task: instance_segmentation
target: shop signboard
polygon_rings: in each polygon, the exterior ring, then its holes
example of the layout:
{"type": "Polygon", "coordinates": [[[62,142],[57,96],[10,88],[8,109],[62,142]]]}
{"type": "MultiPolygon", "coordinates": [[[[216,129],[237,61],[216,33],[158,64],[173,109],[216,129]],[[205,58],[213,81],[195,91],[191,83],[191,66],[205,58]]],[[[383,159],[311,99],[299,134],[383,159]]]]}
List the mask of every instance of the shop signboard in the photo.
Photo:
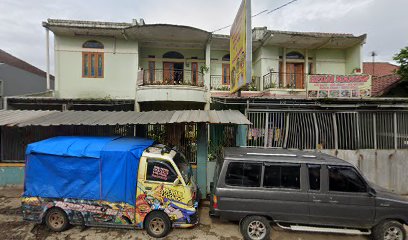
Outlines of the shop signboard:
{"type": "Polygon", "coordinates": [[[309,98],[365,98],[371,96],[371,76],[359,74],[360,75],[341,75],[323,74],[319,75],[308,75],[307,94],[309,98]]]}
{"type": "Polygon", "coordinates": [[[231,28],[230,33],[230,92],[234,93],[238,91],[243,87],[251,83],[251,79],[252,73],[251,74],[252,60],[252,39],[251,16],[251,0],[242,0],[240,7],[231,28]]]}

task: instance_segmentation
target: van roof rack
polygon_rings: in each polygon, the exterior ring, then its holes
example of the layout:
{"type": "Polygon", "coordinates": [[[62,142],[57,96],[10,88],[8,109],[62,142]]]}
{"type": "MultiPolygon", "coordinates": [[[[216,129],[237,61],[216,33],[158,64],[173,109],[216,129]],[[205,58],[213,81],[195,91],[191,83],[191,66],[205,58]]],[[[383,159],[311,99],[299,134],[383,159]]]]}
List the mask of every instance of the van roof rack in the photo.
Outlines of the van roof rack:
{"type": "MultiPolygon", "coordinates": [[[[266,156],[270,156],[287,157],[298,157],[298,155],[294,154],[275,153],[245,153],[248,155],[266,156]]],[[[301,155],[301,157],[308,158],[316,158],[316,156],[314,155],[301,155]]]]}

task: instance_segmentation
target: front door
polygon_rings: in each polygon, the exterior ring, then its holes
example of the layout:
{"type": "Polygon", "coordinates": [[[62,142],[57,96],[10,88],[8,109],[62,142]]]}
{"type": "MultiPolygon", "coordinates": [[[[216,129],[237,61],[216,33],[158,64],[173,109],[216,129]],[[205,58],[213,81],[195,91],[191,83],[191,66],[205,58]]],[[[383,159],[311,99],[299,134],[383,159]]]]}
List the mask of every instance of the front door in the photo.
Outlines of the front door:
{"type": "Polygon", "coordinates": [[[302,63],[287,63],[286,66],[286,82],[291,88],[302,89],[304,88],[304,64],[302,63]]]}
{"type": "Polygon", "coordinates": [[[309,165],[309,182],[311,190],[309,193],[309,202],[310,224],[326,225],[342,227],[363,228],[370,227],[375,218],[375,197],[369,195],[367,185],[358,172],[353,167],[345,166],[327,166],[322,165],[323,170],[313,170],[309,165]],[[317,190],[317,185],[312,183],[316,180],[316,176],[319,171],[322,177],[322,190],[317,190]]]}

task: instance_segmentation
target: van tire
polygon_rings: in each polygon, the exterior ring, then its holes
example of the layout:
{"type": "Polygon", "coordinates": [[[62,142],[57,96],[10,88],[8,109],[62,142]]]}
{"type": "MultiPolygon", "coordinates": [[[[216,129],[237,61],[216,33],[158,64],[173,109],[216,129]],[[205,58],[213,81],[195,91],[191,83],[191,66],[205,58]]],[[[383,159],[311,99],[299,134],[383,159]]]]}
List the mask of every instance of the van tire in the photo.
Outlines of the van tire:
{"type": "Polygon", "coordinates": [[[151,237],[158,238],[163,238],[163,237],[167,236],[171,229],[171,222],[167,214],[161,211],[153,211],[146,217],[145,224],[145,228],[147,232],[151,237]]]}
{"type": "Polygon", "coordinates": [[[264,217],[258,216],[248,216],[241,221],[240,226],[240,231],[243,236],[245,240],[263,240],[268,239],[270,238],[271,228],[270,222],[264,217]]]}
{"type": "Polygon", "coordinates": [[[48,228],[53,231],[56,232],[61,232],[65,230],[69,227],[69,222],[66,212],[59,208],[51,208],[51,209],[47,211],[47,213],[45,217],[45,222],[48,228]]]}
{"type": "Polygon", "coordinates": [[[387,233],[388,234],[397,234],[404,240],[406,239],[406,233],[405,229],[403,225],[397,221],[387,220],[389,221],[384,221],[380,223],[373,228],[372,235],[372,239],[375,240],[384,240],[387,233]]]}

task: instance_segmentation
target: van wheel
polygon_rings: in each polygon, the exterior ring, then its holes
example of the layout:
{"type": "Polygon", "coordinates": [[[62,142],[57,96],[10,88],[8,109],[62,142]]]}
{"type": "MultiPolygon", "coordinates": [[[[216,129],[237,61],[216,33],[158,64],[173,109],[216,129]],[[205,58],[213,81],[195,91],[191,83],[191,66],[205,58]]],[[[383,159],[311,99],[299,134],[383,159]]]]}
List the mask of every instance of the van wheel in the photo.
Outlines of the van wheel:
{"type": "Polygon", "coordinates": [[[49,229],[56,232],[60,232],[65,230],[68,228],[69,224],[68,218],[65,212],[62,210],[58,208],[51,208],[47,213],[45,218],[45,222],[46,224],[49,229]]]}
{"type": "Polygon", "coordinates": [[[374,240],[405,240],[406,238],[406,232],[403,225],[400,223],[396,221],[386,221],[379,224],[373,228],[373,231],[372,236],[374,240]]]}
{"type": "Polygon", "coordinates": [[[271,227],[269,222],[266,218],[258,216],[249,216],[242,220],[241,229],[240,229],[244,239],[249,240],[260,240],[269,239],[270,237],[271,227]]]}
{"type": "Polygon", "coordinates": [[[159,211],[155,211],[151,213],[146,217],[145,226],[145,228],[148,234],[153,237],[156,238],[162,238],[166,236],[167,236],[171,229],[171,222],[169,218],[166,213],[159,211]]]}

